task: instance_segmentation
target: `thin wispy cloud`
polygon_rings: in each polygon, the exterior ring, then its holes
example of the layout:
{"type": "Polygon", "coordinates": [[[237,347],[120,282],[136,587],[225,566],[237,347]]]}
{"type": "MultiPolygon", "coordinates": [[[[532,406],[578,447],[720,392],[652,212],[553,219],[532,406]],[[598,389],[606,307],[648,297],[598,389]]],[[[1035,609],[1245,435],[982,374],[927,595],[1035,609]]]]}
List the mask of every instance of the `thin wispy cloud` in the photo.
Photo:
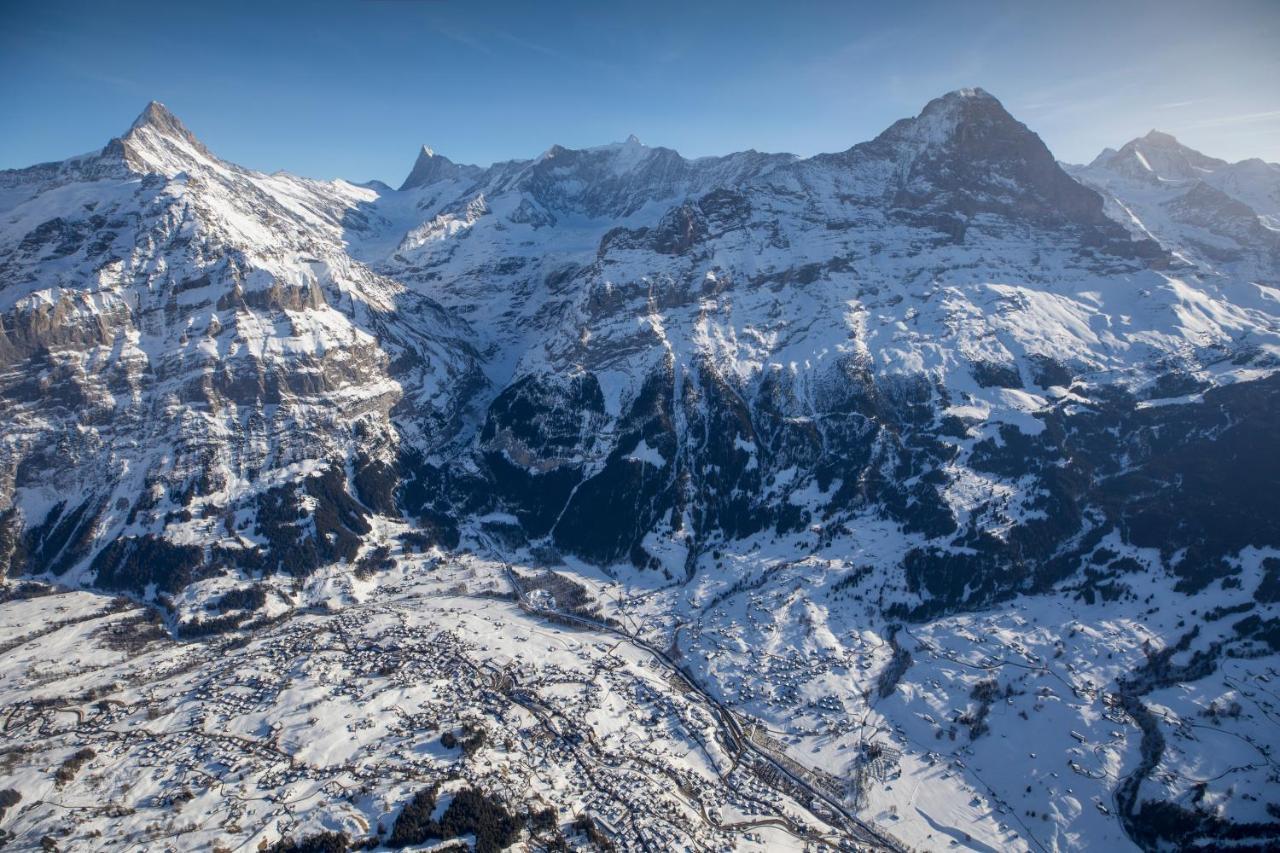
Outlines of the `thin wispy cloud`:
{"type": "Polygon", "coordinates": [[[1270,121],[1275,120],[1280,120],[1280,109],[1210,118],[1185,124],[1181,126],[1188,129],[1195,128],[1222,127],[1270,121]]]}
{"type": "Polygon", "coordinates": [[[523,37],[505,31],[501,31],[495,34],[499,38],[516,47],[536,53],[566,64],[579,64],[593,67],[615,73],[622,71],[619,67],[610,63],[577,54],[571,54],[543,43],[523,37]]]}
{"type": "Polygon", "coordinates": [[[494,51],[489,45],[466,33],[449,27],[436,26],[432,29],[440,35],[453,42],[488,56],[494,56],[494,51]]]}
{"type": "Polygon", "coordinates": [[[556,59],[567,61],[573,58],[561,51],[540,43],[504,31],[497,34],[500,38],[516,46],[556,59]]]}

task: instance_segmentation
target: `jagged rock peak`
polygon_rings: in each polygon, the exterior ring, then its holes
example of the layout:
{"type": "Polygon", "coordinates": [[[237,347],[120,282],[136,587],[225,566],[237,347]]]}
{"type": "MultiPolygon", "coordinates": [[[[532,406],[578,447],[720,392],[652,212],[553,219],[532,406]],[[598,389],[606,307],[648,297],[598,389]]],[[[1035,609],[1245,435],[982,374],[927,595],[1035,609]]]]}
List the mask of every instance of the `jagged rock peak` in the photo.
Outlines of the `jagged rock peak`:
{"type": "Polygon", "coordinates": [[[165,105],[158,101],[151,100],[131,125],[132,130],[148,127],[176,132],[186,136],[191,134],[182,123],[165,105]]]}
{"type": "Polygon", "coordinates": [[[931,101],[923,108],[916,122],[927,122],[931,119],[943,123],[952,131],[959,127],[977,122],[1000,124],[1026,131],[1025,127],[1012,116],[998,99],[981,88],[974,87],[955,90],[931,101]]]}
{"type": "Polygon", "coordinates": [[[1039,136],[1009,113],[996,97],[977,87],[956,90],[929,101],[917,116],[898,120],[874,140],[853,147],[841,157],[845,165],[864,178],[863,191],[880,196],[896,207],[931,217],[940,229],[959,236],[965,223],[978,213],[991,213],[1053,227],[1066,224],[1085,229],[1100,229],[1092,238],[1110,244],[1120,233],[1104,212],[1101,196],[1067,176],[1039,136]]]}
{"type": "Polygon", "coordinates": [[[1044,147],[1038,137],[1008,113],[999,100],[981,88],[974,87],[955,90],[928,102],[916,117],[898,120],[870,143],[864,143],[853,148],[896,149],[906,145],[908,151],[919,152],[948,146],[960,138],[971,139],[976,137],[999,138],[1018,144],[1044,147]]]}
{"type": "Polygon", "coordinates": [[[979,87],[955,90],[929,101],[916,117],[898,120],[872,141],[854,146],[851,152],[865,151],[909,162],[922,155],[951,157],[958,155],[1005,158],[1011,155],[1051,160],[1048,150],[1038,136],[1009,113],[997,98],[979,87]]]}
{"type": "Polygon", "coordinates": [[[207,150],[177,116],[172,113],[163,103],[152,100],[135,120],[123,138],[127,140],[146,130],[154,131],[158,135],[174,140],[181,140],[197,147],[207,154],[207,150]]]}
{"type": "Polygon", "coordinates": [[[629,134],[625,140],[581,148],[571,148],[558,144],[553,144],[540,155],[535,162],[564,158],[580,159],[585,158],[615,157],[619,156],[639,161],[653,153],[675,154],[677,153],[664,147],[652,148],[645,144],[634,134],[629,134]]]}
{"type": "Polygon", "coordinates": [[[476,167],[457,164],[446,157],[435,152],[431,147],[423,145],[411,171],[400,187],[401,191],[431,184],[443,180],[450,180],[464,177],[473,172],[478,171],[476,167]]]}
{"type": "Polygon", "coordinates": [[[161,103],[153,99],[138,116],[124,135],[108,144],[106,153],[122,156],[127,166],[134,171],[172,175],[178,172],[188,171],[197,164],[218,160],[172,112],[161,103]]]}

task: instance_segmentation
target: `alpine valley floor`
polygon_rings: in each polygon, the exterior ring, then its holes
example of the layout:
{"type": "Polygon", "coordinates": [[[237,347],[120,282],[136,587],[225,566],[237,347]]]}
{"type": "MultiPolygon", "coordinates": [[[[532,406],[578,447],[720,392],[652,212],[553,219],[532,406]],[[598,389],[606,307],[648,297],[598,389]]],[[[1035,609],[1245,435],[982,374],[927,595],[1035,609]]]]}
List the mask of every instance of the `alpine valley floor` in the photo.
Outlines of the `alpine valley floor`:
{"type": "Polygon", "coordinates": [[[9,806],[4,825],[10,846],[68,849],[249,849],[341,831],[353,839],[393,838],[399,813],[422,790],[437,791],[437,819],[463,790],[484,794],[503,818],[494,845],[523,839],[530,849],[914,849],[1041,850],[1130,847],[1121,820],[1141,831],[1155,816],[1124,800],[1125,782],[1140,777],[1167,797],[1221,797],[1237,822],[1267,822],[1280,736],[1280,684],[1275,655],[1216,659],[1211,649],[1233,636],[1246,595],[1201,595],[1188,611],[1171,607],[1162,586],[1135,574],[1131,600],[1087,603],[1064,595],[1017,598],[996,610],[886,626],[873,609],[846,603],[875,593],[830,558],[779,559],[760,549],[686,585],[653,586],[649,573],[614,579],[580,564],[551,571],[473,555],[448,558],[395,548],[392,567],[364,580],[342,571],[314,577],[306,590],[268,584],[269,614],[252,633],[177,643],[152,612],[123,599],[26,583],[9,593],[0,608],[4,748],[0,770],[21,799],[9,806]],[[1185,647],[1161,655],[1162,637],[1186,637],[1185,647]],[[291,598],[329,604],[286,610],[291,598]],[[1187,684],[1184,667],[1212,670],[1187,684]]]}

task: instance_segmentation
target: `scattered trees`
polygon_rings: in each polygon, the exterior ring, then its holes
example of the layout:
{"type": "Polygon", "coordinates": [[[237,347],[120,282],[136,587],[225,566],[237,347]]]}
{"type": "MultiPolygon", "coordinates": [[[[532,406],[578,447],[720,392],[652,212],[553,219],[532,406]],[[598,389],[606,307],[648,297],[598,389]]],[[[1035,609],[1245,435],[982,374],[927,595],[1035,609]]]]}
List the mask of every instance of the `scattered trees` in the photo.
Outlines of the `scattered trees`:
{"type": "Polygon", "coordinates": [[[84,764],[95,757],[97,753],[92,749],[87,747],[79,750],[63,762],[55,773],[56,782],[60,786],[72,781],[84,764]]]}

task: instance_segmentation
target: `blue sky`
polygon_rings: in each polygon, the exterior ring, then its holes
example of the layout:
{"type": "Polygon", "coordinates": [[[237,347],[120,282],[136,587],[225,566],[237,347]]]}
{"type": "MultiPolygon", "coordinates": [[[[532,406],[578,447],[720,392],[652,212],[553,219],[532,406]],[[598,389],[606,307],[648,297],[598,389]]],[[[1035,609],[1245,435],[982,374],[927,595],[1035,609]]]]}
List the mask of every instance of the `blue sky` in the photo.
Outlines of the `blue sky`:
{"type": "Polygon", "coordinates": [[[982,85],[1046,140],[1060,160],[1079,161],[1157,127],[1210,154],[1234,160],[1254,156],[1280,162],[1280,0],[1128,2],[771,3],[735,2],[463,2],[459,0],[357,0],[303,3],[75,3],[5,2],[0,39],[1,169],[93,151],[124,130],[149,99],[162,100],[221,157],[261,170],[283,169],[308,176],[401,181],[422,143],[458,161],[481,163],[534,156],[555,143],[577,148],[622,139],[631,133],[694,157],[751,148],[809,155],[862,142],[940,93],[964,86],[982,85]]]}

